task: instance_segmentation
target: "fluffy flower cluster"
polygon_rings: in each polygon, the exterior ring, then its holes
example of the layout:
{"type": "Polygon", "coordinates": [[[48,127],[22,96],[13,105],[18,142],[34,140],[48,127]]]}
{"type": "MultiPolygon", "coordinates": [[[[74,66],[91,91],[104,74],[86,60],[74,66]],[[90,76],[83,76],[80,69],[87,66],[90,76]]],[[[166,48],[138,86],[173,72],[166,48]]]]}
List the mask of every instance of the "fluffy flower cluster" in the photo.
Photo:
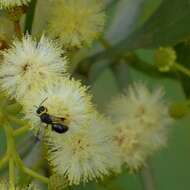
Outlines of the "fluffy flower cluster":
{"type": "MultiPolygon", "coordinates": [[[[54,82],[34,93],[34,92],[24,99],[23,104],[27,119],[31,121],[33,127],[38,129],[41,124],[40,118],[36,114],[36,109],[34,105],[39,106],[42,101],[45,100],[42,105],[47,108],[48,113],[52,117],[63,118],[58,122],[69,127],[69,130],[63,134],[57,133],[50,128],[46,128],[44,133],[47,137],[45,141],[48,148],[48,155],[47,157],[54,172],[64,176],[67,178],[70,185],[76,184],[77,185],[81,182],[86,182],[93,179],[100,178],[110,173],[110,171],[118,171],[120,166],[120,160],[118,152],[113,140],[113,135],[110,131],[111,127],[111,123],[97,113],[96,112],[91,102],[91,96],[88,95],[86,87],[82,86],[80,82],[67,78],[54,82]],[[112,153],[112,159],[109,158],[112,153]]],[[[41,128],[45,129],[42,125],[41,128]]]]}
{"type": "Polygon", "coordinates": [[[36,113],[37,107],[43,102],[42,106],[46,107],[48,114],[62,119],[65,125],[69,125],[69,131],[73,130],[77,127],[85,123],[89,118],[89,116],[93,110],[93,107],[91,101],[91,96],[87,93],[87,88],[80,83],[80,82],[73,79],[67,78],[63,78],[65,79],[56,80],[41,88],[39,90],[33,91],[27,96],[23,99],[22,103],[24,107],[24,111],[26,114],[27,119],[29,119],[34,127],[39,127],[41,123],[39,117],[36,113]]]}
{"type": "MultiPolygon", "coordinates": [[[[87,87],[83,86],[80,82],[71,78],[67,72],[67,61],[61,47],[50,40],[43,36],[38,41],[27,35],[20,40],[13,41],[13,45],[8,49],[3,51],[3,60],[0,66],[0,76],[1,80],[0,84],[3,90],[10,96],[18,101],[22,104],[25,117],[30,123],[34,131],[44,131],[44,142],[47,146],[47,157],[54,175],[64,177],[67,181],[69,185],[76,185],[93,180],[101,179],[112,172],[119,172],[121,168],[122,162],[120,150],[115,140],[118,133],[114,128],[109,120],[98,113],[93,106],[87,87]],[[61,127],[67,127],[68,130],[63,132],[61,127]]],[[[88,45],[96,38],[103,28],[105,16],[103,10],[103,3],[98,0],[80,0],[76,1],[72,0],[57,0],[53,6],[53,17],[49,24],[49,30],[54,38],[59,38],[66,48],[80,47],[85,44],[88,45]]],[[[8,0],[4,7],[18,6],[24,4],[29,1],[12,1],[8,0]]],[[[0,183],[0,189],[10,189],[9,184],[5,183],[0,183]]],[[[21,190],[37,190],[35,186],[30,186],[21,190]]],[[[1,7],[4,1],[0,0],[1,7]]],[[[17,187],[16,190],[22,189],[17,187]]]]}
{"type": "Polygon", "coordinates": [[[168,107],[162,99],[163,97],[163,92],[160,88],[152,92],[147,89],[145,85],[140,83],[136,83],[128,89],[127,94],[121,96],[117,98],[112,102],[108,112],[112,118],[114,123],[115,133],[115,141],[118,147],[123,162],[127,164],[130,169],[135,170],[144,165],[147,158],[152,155],[152,153],[158,150],[162,147],[166,145],[168,129],[168,126],[172,121],[168,113],[168,107]]]}
{"type": "Polygon", "coordinates": [[[64,175],[68,181],[70,185],[74,184],[77,185],[81,182],[87,182],[93,179],[101,178],[105,175],[107,175],[112,171],[120,171],[120,159],[117,147],[114,143],[113,139],[113,135],[110,130],[111,124],[110,122],[95,112],[91,117],[91,120],[78,130],[73,133],[68,133],[64,136],[54,133],[50,133],[47,143],[49,148],[48,151],[48,159],[53,168],[53,170],[57,172],[61,175],[64,175]]]}
{"type": "Polygon", "coordinates": [[[17,6],[25,5],[31,1],[29,0],[0,0],[0,8],[9,8],[17,6]]]}
{"type": "Polygon", "coordinates": [[[70,185],[88,181],[94,179],[101,178],[105,175],[107,175],[112,171],[119,171],[120,165],[120,158],[115,144],[113,140],[113,135],[110,131],[111,127],[111,123],[99,115],[92,104],[91,97],[88,92],[87,87],[83,86],[80,82],[69,77],[65,72],[66,60],[61,58],[62,52],[60,48],[56,46],[50,41],[43,37],[38,42],[27,36],[20,41],[15,41],[12,47],[3,53],[4,59],[0,69],[1,85],[12,97],[16,97],[19,102],[23,105],[23,111],[30,122],[34,130],[39,131],[44,131],[44,134],[47,138],[46,142],[48,149],[48,159],[53,170],[57,173],[66,177],[70,185]],[[59,128],[65,126],[69,129],[64,134],[57,132],[53,126],[55,122],[59,128]],[[41,115],[37,111],[40,106],[44,107],[43,113],[45,118],[42,121],[41,115]],[[112,159],[109,158],[112,154],[112,159]]]}
{"type": "Polygon", "coordinates": [[[68,0],[59,0],[54,2],[53,1],[52,10],[52,16],[49,23],[49,34],[53,37],[58,37],[65,46],[67,48],[76,47],[80,47],[85,44],[89,45],[94,39],[98,37],[99,33],[102,32],[105,21],[105,14],[103,10],[104,6],[102,1],[96,0],[68,0]]]}
{"type": "Polygon", "coordinates": [[[63,59],[61,56],[63,52],[60,47],[55,44],[51,41],[42,36],[38,43],[29,36],[26,36],[20,41],[17,40],[13,42],[13,45],[7,50],[3,52],[3,61],[0,67],[0,71],[1,85],[4,90],[10,95],[15,98],[19,99],[25,96],[26,92],[41,88],[48,82],[56,79],[63,75],[66,70],[66,64],[67,62],[64,56],[63,59]]]}

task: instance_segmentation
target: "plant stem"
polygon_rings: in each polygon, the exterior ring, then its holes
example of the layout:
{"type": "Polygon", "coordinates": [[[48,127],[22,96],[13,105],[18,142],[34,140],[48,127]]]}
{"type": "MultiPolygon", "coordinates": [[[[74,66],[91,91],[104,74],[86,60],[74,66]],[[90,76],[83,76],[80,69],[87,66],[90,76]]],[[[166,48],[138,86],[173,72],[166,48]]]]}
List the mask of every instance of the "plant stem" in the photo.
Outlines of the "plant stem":
{"type": "Polygon", "coordinates": [[[142,184],[144,190],[156,190],[155,182],[151,167],[147,165],[140,174],[140,180],[142,184]]]}
{"type": "Polygon", "coordinates": [[[39,174],[33,170],[29,168],[25,167],[23,167],[23,172],[24,172],[30,176],[39,180],[46,184],[50,183],[49,182],[49,179],[46,177],[39,174]]]}
{"type": "Polygon", "coordinates": [[[190,70],[182,65],[177,63],[175,63],[174,66],[175,68],[184,74],[190,77],[190,70]]]}
{"type": "MultiPolygon", "coordinates": [[[[23,172],[41,181],[46,184],[48,184],[49,180],[48,178],[41,175],[31,169],[30,169],[25,166],[18,153],[16,150],[16,144],[15,146],[14,136],[15,134],[13,130],[9,125],[10,124],[6,123],[5,122],[4,127],[7,139],[7,148],[9,163],[9,174],[10,184],[12,188],[11,190],[14,190],[15,174],[14,169],[15,171],[15,166],[14,162],[16,163],[23,172]]],[[[23,132],[23,129],[18,132],[17,133],[17,134],[23,132]]]]}
{"type": "Polygon", "coordinates": [[[8,154],[6,153],[4,157],[0,160],[0,169],[8,162],[9,158],[8,154]]]}
{"type": "Polygon", "coordinates": [[[31,169],[26,167],[21,159],[18,154],[17,152],[15,159],[17,160],[15,160],[21,170],[28,175],[39,180],[40,181],[46,184],[50,183],[49,182],[49,179],[46,177],[39,174],[31,169]]]}
{"type": "Polygon", "coordinates": [[[34,18],[35,10],[37,2],[37,0],[31,0],[31,2],[29,8],[27,12],[25,23],[25,27],[24,32],[26,33],[27,31],[30,35],[32,31],[32,27],[34,18]]]}
{"type": "Polygon", "coordinates": [[[15,190],[15,184],[14,186],[15,182],[15,167],[13,158],[10,158],[9,161],[9,180],[10,190],[15,190]]]}
{"type": "MultiPolygon", "coordinates": [[[[181,72],[189,77],[190,77],[190,69],[189,69],[178,63],[175,63],[174,65],[175,69],[179,70],[181,72]]],[[[112,46],[109,42],[109,41],[105,39],[105,38],[101,36],[99,39],[100,44],[106,49],[108,49],[112,48],[112,46]]],[[[128,57],[125,56],[127,55],[120,55],[122,59],[123,58],[125,61],[128,57]]]]}
{"type": "Polygon", "coordinates": [[[29,126],[26,125],[26,126],[21,127],[15,130],[14,132],[14,136],[19,136],[24,134],[28,132],[29,130],[29,126]]]}
{"type": "Polygon", "coordinates": [[[13,129],[8,125],[10,124],[6,123],[5,122],[4,127],[7,139],[7,150],[9,161],[9,180],[10,190],[15,190],[15,170],[14,157],[15,147],[13,135],[13,129]]]}

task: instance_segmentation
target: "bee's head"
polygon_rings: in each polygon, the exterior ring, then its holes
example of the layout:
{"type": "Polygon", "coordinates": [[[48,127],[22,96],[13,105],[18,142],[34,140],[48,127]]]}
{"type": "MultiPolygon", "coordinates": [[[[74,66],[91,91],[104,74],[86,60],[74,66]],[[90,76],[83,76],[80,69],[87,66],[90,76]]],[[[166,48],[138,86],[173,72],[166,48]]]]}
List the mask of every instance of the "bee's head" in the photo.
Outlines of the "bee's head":
{"type": "Polygon", "coordinates": [[[39,116],[42,115],[42,114],[47,112],[47,108],[43,106],[42,106],[38,107],[38,109],[36,111],[36,112],[39,116]]]}

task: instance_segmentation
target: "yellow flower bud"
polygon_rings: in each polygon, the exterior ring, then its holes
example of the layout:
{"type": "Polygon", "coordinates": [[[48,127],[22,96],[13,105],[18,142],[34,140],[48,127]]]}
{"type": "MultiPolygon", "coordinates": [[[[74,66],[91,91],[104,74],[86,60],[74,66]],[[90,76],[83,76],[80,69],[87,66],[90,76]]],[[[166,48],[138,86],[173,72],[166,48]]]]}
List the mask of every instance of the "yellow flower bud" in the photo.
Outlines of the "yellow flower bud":
{"type": "Polygon", "coordinates": [[[176,61],[176,57],[177,59],[176,53],[174,49],[170,47],[164,48],[165,47],[161,47],[157,50],[156,51],[154,56],[155,60],[155,63],[158,68],[159,71],[164,72],[168,72],[172,67],[175,63],[176,61]]]}

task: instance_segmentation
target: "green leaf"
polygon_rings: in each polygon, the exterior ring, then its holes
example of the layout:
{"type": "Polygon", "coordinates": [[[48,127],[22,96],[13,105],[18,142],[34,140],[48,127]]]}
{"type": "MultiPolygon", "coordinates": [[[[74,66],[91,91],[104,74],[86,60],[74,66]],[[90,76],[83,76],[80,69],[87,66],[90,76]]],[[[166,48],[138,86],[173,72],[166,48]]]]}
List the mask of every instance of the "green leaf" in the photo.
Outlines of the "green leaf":
{"type": "Polygon", "coordinates": [[[115,4],[113,13],[112,15],[108,15],[108,18],[111,18],[111,21],[106,31],[106,33],[105,35],[108,40],[113,44],[114,44],[119,41],[122,40],[132,32],[136,28],[136,24],[138,16],[141,11],[142,7],[143,9],[142,2],[146,0],[135,0],[137,1],[131,0],[120,0],[115,4]]]}
{"type": "Polygon", "coordinates": [[[31,34],[32,30],[33,21],[35,12],[35,8],[36,6],[37,0],[31,0],[31,2],[28,9],[26,16],[25,25],[25,32],[29,32],[27,33],[31,34]]]}
{"type": "MultiPolygon", "coordinates": [[[[175,48],[175,49],[177,53],[177,61],[180,65],[181,64],[187,68],[190,69],[190,44],[189,42],[187,43],[179,43],[175,48]]],[[[183,74],[184,73],[179,73],[178,75],[181,80],[182,86],[183,84],[184,90],[185,92],[187,97],[190,97],[190,78],[183,74]]]]}
{"type": "Polygon", "coordinates": [[[190,14],[190,4],[189,0],[164,0],[154,14],[149,18],[145,24],[123,40],[115,45],[111,48],[95,55],[88,59],[92,62],[107,57],[111,58],[116,57],[116,55],[124,54],[128,51],[141,48],[156,48],[162,46],[172,46],[182,41],[189,39],[190,35],[190,26],[189,22],[190,14]]]}
{"type": "Polygon", "coordinates": [[[50,10],[52,5],[51,2],[52,1],[46,0],[38,0],[36,3],[35,8],[35,12],[33,20],[32,29],[32,35],[41,36],[47,28],[48,22],[51,16],[51,10],[50,10]]]}
{"type": "Polygon", "coordinates": [[[160,5],[163,0],[146,0],[143,2],[143,6],[141,14],[140,14],[138,19],[137,26],[138,27],[142,26],[142,24],[144,24],[157,9],[160,5]]]}
{"type": "MultiPolygon", "coordinates": [[[[108,39],[111,44],[115,44],[124,39],[135,30],[138,21],[139,15],[144,7],[142,2],[146,2],[146,0],[139,0],[133,1],[135,0],[123,0],[117,1],[119,0],[114,0],[107,6],[106,11],[106,17],[107,15],[106,22],[105,31],[104,35],[106,39],[108,39]]],[[[91,56],[99,52],[105,51],[101,44],[97,42],[97,43],[94,44],[93,48],[90,49],[90,52],[88,56],[91,56]]]]}
{"type": "Polygon", "coordinates": [[[101,66],[103,63],[101,62],[96,64],[95,64],[93,68],[91,70],[90,77],[91,75],[92,92],[94,96],[94,100],[98,106],[99,109],[102,110],[102,108],[106,107],[112,97],[118,93],[119,89],[116,78],[115,78],[114,74],[111,69],[107,66],[106,68],[106,66],[102,68],[101,66]]]}
{"type": "Polygon", "coordinates": [[[190,13],[189,8],[190,10],[190,4],[189,0],[164,0],[158,9],[148,21],[146,22],[144,26],[135,32],[128,38],[123,41],[117,45],[114,49],[118,51],[125,51],[128,49],[145,48],[149,48],[163,46],[169,46],[174,45],[179,42],[188,39],[190,36],[190,28],[189,21],[190,13]]]}
{"type": "Polygon", "coordinates": [[[172,132],[170,136],[169,143],[167,149],[164,150],[155,156],[153,160],[153,168],[157,186],[157,190],[182,190],[189,189],[190,187],[190,172],[189,174],[190,168],[190,163],[189,165],[190,155],[189,141],[190,137],[190,128],[189,126],[190,118],[186,118],[186,119],[181,120],[172,128],[172,132]]]}

